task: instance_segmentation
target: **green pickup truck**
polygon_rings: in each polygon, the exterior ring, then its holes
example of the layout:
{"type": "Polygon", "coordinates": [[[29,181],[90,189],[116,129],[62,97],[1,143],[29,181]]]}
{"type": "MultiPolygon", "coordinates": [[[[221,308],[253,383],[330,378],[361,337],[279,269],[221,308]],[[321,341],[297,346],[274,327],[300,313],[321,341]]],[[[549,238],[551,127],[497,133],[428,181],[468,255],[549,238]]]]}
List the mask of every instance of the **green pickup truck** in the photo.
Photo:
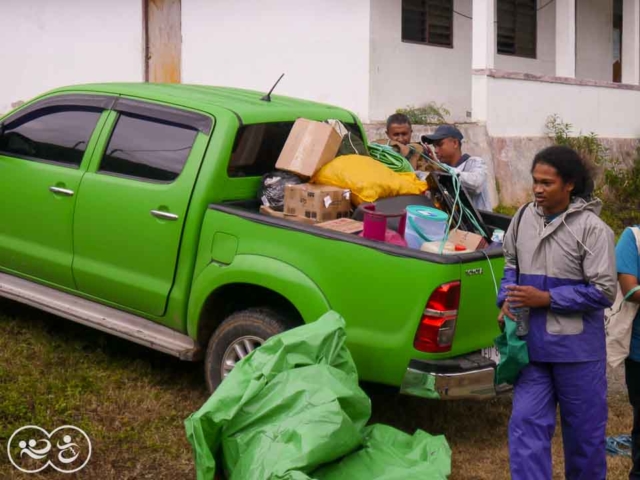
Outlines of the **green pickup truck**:
{"type": "MultiPolygon", "coordinates": [[[[367,143],[361,123],[352,113],[336,107],[280,96],[265,102],[259,92],[204,86],[144,84],[99,84],[60,88],[34,99],[0,119],[0,295],[187,360],[204,360],[207,386],[213,391],[238,361],[272,335],[316,319],[333,309],[346,319],[348,343],[362,380],[396,386],[404,393],[442,399],[485,398],[495,395],[492,341],[498,332],[494,282],[502,276],[502,252],[436,255],[260,214],[257,194],[263,174],[272,170],[295,119],[302,117],[320,121],[336,118],[367,143]]],[[[485,224],[506,229],[510,218],[483,212],[485,224]]]]}

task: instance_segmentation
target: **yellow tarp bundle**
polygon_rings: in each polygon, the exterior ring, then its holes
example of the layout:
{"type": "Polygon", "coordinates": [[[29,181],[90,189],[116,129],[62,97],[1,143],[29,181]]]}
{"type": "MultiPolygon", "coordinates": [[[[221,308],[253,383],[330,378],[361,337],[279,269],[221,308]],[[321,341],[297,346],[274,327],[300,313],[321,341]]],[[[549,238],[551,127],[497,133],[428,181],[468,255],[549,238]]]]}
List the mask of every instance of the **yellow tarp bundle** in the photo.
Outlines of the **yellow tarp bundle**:
{"type": "Polygon", "coordinates": [[[371,157],[358,155],[345,155],[336,158],[321,168],[312,178],[312,183],[334,186],[351,190],[352,201],[356,206],[364,202],[373,202],[379,199],[393,196],[422,194],[427,188],[426,182],[419,180],[414,173],[398,173],[394,172],[384,165],[371,157]]]}

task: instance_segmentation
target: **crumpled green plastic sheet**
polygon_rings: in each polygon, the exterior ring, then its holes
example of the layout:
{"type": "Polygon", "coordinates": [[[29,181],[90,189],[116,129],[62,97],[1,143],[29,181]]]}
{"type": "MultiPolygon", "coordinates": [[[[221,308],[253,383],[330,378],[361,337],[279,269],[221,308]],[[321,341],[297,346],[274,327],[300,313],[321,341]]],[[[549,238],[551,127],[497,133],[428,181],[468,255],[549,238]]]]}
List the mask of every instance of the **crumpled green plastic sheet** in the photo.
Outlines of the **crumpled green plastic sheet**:
{"type": "Polygon", "coordinates": [[[198,480],[213,479],[215,472],[224,469],[231,480],[327,480],[340,479],[395,480],[415,474],[430,476],[421,478],[445,479],[450,471],[450,449],[443,436],[435,437],[419,430],[413,437],[390,427],[379,425],[364,428],[371,414],[370,400],[359,386],[356,368],[345,342],[344,320],[335,312],[329,312],[317,321],[273,337],[240,362],[201,408],[185,420],[187,437],[193,448],[198,480]]]}
{"type": "Polygon", "coordinates": [[[446,479],[451,470],[451,452],[444,436],[433,436],[423,431],[419,430],[412,436],[386,425],[376,424],[366,428],[364,434],[364,448],[347,456],[339,462],[316,470],[313,474],[313,478],[319,480],[396,480],[419,479],[446,479]]]}
{"type": "Polygon", "coordinates": [[[503,384],[513,385],[517,378],[519,373],[529,362],[528,350],[526,341],[516,335],[517,323],[505,316],[505,327],[502,333],[494,341],[497,348],[500,354],[500,360],[497,367],[495,383],[498,385],[503,384]]]}

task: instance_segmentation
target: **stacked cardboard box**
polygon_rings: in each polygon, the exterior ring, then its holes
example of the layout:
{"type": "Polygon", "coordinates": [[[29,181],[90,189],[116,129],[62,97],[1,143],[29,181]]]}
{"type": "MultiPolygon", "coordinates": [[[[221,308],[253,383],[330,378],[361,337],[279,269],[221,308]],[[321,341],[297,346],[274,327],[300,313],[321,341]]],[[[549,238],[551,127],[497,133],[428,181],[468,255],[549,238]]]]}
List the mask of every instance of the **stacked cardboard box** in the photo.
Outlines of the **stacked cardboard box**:
{"type": "Polygon", "coordinates": [[[311,184],[301,184],[297,185],[287,185],[285,188],[285,208],[284,213],[288,215],[307,218],[317,222],[324,222],[341,218],[350,217],[351,208],[350,195],[349,190],[331,186],[311,184]]]}

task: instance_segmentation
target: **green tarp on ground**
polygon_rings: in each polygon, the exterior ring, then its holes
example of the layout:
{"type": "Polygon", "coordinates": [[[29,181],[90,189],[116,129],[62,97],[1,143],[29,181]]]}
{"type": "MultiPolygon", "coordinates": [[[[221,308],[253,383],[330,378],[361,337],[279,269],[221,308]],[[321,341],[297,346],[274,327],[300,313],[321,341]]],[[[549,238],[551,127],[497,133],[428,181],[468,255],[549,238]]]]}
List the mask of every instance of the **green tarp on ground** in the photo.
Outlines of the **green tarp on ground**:
{"type": "Polygon", "coordinates": [[[503,331],[494,341],[497,348],[500,354],[500,359],[496,371],[495,382],[497,385],[504,384],[514,385],[519,373],[529,362],[528,350],[526,341],[516,335],[517,323],[509,318],[505,316],[505,327],[503,331]]]}
{"type": "Polygon", "coordinates": [[[336,312],[329,312],[316,322],[289,331],[270,339],[240,362],[205,404],[185,421],[187,437],[193,448],[198,480],[211,480],[217,469],[226,471],[231,480],[339,480],[343,479],[392,480],[414,477],[418,478],[445,479],[450,473],[451,452],[444,437],[430,435],[421,431],[412,436],[383,425],[365,426],[371,414],[370,400],[359,386],[355,365],[345,343],[344,321],[336,312]]]}

